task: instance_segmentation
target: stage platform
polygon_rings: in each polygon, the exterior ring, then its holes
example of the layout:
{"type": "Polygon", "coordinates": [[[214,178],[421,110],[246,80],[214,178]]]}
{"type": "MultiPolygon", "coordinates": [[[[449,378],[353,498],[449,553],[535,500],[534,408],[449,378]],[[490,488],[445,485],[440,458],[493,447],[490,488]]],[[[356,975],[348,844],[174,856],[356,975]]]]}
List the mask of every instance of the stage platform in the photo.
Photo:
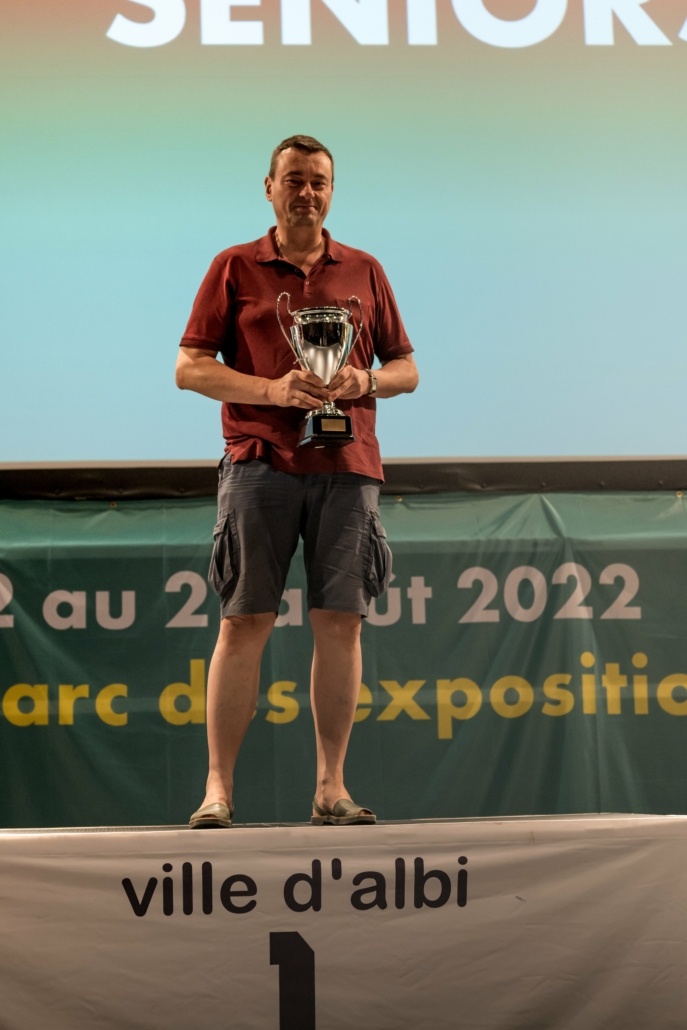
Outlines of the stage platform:
{"type": "Polygon", "coordinates": [[[687,1004],[687,816],[609,815],[383,822],[374,827],[313,827],[304,824],[236,826],[226,831],[191,831],[185,827],[115,827],[0,831],[0,1025],[6,1030],[49,1026],[55,1030],[122,1030],[128,1028],[275,1030],[402,1030],[551,1030],[675,1030],[685,1025],[687,1004]]]}

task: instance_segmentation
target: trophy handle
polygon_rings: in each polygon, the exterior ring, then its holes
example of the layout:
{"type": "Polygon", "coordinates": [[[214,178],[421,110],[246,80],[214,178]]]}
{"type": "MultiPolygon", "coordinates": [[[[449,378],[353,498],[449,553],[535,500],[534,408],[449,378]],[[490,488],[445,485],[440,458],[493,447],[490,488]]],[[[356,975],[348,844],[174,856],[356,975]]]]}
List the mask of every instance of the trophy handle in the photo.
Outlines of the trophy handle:
{"type": "MultiPolygon", "coordinates": [[[[359,323],[358,330],[349,352],[353,350],[361,335],[364,323],[363,308],[361,300],[357,296],[353,295],[348,299],[349,306],[353,300],[358,304],[359,318],[359,323]]],[[[353,311],[351,310],[351,318],[353,315],[353,311]]]]}
{"type": "Polygon", "coordinates": [[[282,322],[280,311],[282,300],[285,296],[287,299],[287,312],[293,318],[293,314],[290,309],[290,295],[286,290],[278,296],[277,303],[277,316],[280,328],[284,337],[285,338],[290,349],[293,350],[293,345],[290,337],[287,333],[282,322]]]}

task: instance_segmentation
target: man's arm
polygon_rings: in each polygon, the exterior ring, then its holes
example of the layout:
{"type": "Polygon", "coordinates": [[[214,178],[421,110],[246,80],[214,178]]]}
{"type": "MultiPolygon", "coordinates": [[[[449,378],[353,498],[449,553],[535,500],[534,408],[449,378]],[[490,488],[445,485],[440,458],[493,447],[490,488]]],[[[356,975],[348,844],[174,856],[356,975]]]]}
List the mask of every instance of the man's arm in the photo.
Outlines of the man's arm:
{"type": "MultiPolygon", "coordinates": [[[[373,370],[378,382],[376,397],[381,398],[389,398],[400,394],[413,392],[419,383],[419,374],[412,354],[406,354],[383,363],[382,368],[373,370]]],[[[370,380],[367,371],[346,365],[331,382],[329,391],[330,399],[354,399],[370,394],[370,380]]]]}
{"type": "Polygon", "coordinates": [[[215,400],[231,403],[259,405],[293,406],[307,410],[320,407],[330,396],[317,375],[298,369],[294,369],[281,378],[274,380],[240,373],[217,360],[217,352],[200,348],[180,346],[176,367],[176,385],[181,389],[188,389],[215,400]]]}

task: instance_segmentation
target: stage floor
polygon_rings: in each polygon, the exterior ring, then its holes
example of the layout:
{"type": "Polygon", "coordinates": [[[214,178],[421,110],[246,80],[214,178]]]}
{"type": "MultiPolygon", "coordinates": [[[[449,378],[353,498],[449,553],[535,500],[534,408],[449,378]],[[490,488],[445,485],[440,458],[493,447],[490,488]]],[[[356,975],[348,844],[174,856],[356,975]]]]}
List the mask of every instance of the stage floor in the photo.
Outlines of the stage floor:
{"type": "MultiPolygon", "coordinates": [[[[568,828],[575,823],[592,824],[597,827],[619,826],[626,823],[635,827],[639,822],[646,826],[660,823],[671,824],[676,820],[687,820],[687,816],[681,814],[667,815],[624,813],[567,813],[551,815],[517,815],[476,817],[457,817],[399,820],[378,820],[375,827],[423,827],[449,825],[472,826],[478,827],[487,824],[502,826],[522,823],[545,824],[560,824],[568,828]]],[[[5,836],[24,835],[122,833],[178,832],[191,830],[189,826],[185,823],[173,825],[133,825],[129,826],[113,825],[109,826],[0,828],[0,842],[5,836]]],[[[292,828],[315,829],[309,821],[287,822],[234,822],[231,830],[292,828]]]]}

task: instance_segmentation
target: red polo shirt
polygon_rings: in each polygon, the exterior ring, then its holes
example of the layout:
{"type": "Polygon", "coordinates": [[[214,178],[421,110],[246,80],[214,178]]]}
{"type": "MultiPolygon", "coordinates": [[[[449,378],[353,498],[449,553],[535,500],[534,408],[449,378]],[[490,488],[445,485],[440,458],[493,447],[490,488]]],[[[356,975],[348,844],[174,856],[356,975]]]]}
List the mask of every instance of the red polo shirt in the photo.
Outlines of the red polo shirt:
{"type": "MultiPolygon", "coordinates": [[[[361,299],[364,318],[363,331],[349,358],[349,364],[359,368],[371,368],[376,355],[381,363],[412,352],[390,285],[380,264],[367,253],[336,243],[325,230],[325,252],[308,274],[278,255],[271,232],[254,242],[229,248],[215,258],[199,289],[181,345],[220,351],[226,364],[240,372],[276,380],[294,368],[295,356],[279,328],[276,311],[278,294],[288,291],[291,309],[336,305],[353,309],[356,326],[358,321],[357,304],[348,305],[351,295],[361,299]]],[[[337,400],[337,407],[351,415],[355,442],[342,446],[315,448],[310,446],[298,447],[299,434],[306,412],[302,409],[275,406],[226,403],[222,404],[222,421],[226,447],[235,462],[261,458],[280,470],[298,474],[347,471],[382,479],[382,466],[375,430],[376,402],[367,396],[353,401],[337,400]]],[[[287,330],[291,322],[282,305],[282,318],[287,330]]]]}

